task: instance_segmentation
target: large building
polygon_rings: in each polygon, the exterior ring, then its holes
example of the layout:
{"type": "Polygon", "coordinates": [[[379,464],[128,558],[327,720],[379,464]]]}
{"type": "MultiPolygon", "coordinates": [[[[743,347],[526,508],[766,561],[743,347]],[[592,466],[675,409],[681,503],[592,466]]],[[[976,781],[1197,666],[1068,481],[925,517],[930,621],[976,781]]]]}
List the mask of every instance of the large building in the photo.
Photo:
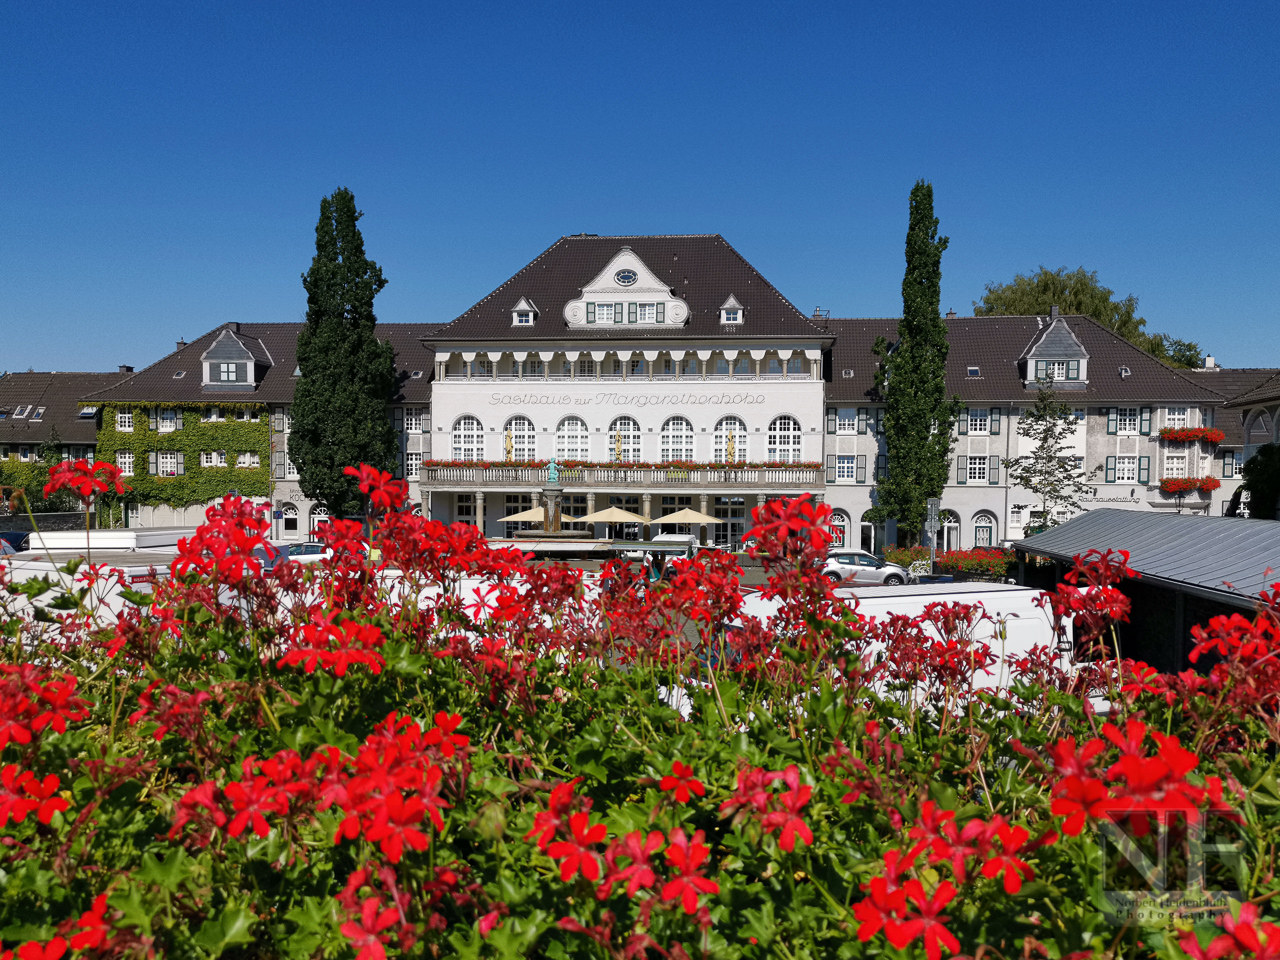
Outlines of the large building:
{"type": "MultiPolygon", "coordinates": [[[[439,519],[479,524],[492,537],[515,529],[505,518],[537,504],[554,459],[568,518],[615,505],[648,519],[655,533],[663,516],[690,507],[720,519],[704,532],[721,543],[739,543],[753,507],[771,497],[810,493],[832,504],[843,542],[878,549],[895,535],[866,519],[888,465],[882,429],[884,401],[875,387],[875,338],[896,336],[896,319],[830,319],[801,312],[719,235],[607,237],[581,235],[562,238],[468,310],[448,323],[380,324],[376,331],[395,346],[399,387],[387,411],[401,439],[401,470],[420,509],[439,519]]],[[[948,317],[948,390],[967,404],[956,430],[949,482],[943,494],[942,547],[967,547],[1013,540],[1038,519],[1035,494],[1009,485],[1003,461],[1027,452],[1016,427],[1045,378],[1080,421],[1072,454],[1091,476],[1092,492],[1083,505],[1217,513],[1234,490],[1248,434],[1230,398],[1256,388],[1276,371],[1174,371],[1091,320],[1054,314],[1043,317],[948,317]],[[1215,477],[1218,490],[1165,493],[1161,479],[1215,477]],[[1193,432],[1216,425],[1228,435],[1217,445],[1193,432]]],[[[84,393],[80,401],[101,411],[100,456],[114,457],[136,477],[132,524],[194,523],[203,504],[229,489],[270,501],[279,539],[304,538],[327,514],[303,496],[287,453],[299,325],[231,322],[107,389],[84,393]]]]}

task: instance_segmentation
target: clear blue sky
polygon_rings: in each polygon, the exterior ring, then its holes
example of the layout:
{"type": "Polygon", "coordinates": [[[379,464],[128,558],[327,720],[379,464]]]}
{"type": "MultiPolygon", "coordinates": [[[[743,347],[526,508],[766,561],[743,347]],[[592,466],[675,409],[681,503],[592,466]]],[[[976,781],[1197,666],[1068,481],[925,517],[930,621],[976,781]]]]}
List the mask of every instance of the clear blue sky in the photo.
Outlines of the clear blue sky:
{"type": "Polygon", "coordinates": [[[841,316],[899,315],[908,191],[917,177],[931,179],[945,235],[942,308],[967,313],[987,283],[1044,265],[1094,268],[1119,294],[1136,293],[1150,328],[1198,341],[1225,365],[1280,366],[1279,85],[1280,3],[694,3],[665,4],[8,3],[0,39],[0,168],[7,195],[0,247],[0,369],[108,369],[121,362],[142,366],[220,322],[299,320],[306,306],[299,276],[310,262],[319,198],[341,184],[355,191],[368,250],[391,281],[377,301],[381,321],[450,320],[565,233],[721,233],[805,312],[819,305],[841,316]]]}

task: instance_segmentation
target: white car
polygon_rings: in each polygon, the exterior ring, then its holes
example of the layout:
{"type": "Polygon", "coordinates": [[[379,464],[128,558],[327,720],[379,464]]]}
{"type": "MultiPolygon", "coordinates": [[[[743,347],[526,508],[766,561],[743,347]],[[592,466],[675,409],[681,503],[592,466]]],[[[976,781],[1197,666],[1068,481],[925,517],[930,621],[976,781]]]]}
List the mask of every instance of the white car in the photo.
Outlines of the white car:
{"type": "Polygon", "coordinates": [[[908,571],[899,565],[886,562],[864,551],[837,550],[829,555],[823,569],[824,575],[834,582],[861,585],[880,584],[893,586],[906,584],[912,579],[908,571]]]}

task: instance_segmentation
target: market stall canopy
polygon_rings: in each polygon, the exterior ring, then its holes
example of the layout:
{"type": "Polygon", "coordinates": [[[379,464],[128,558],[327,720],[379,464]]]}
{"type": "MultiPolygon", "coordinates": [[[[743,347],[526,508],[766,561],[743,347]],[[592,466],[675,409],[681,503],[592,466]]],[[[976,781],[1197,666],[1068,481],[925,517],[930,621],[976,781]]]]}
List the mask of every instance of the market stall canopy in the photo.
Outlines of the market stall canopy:
{"type": "Polygon", "coordinates": [[[578,518],[578,522],[593,523],[652,523],[653,521],[637,514],[615,507],[609,508],[578,518]]]}

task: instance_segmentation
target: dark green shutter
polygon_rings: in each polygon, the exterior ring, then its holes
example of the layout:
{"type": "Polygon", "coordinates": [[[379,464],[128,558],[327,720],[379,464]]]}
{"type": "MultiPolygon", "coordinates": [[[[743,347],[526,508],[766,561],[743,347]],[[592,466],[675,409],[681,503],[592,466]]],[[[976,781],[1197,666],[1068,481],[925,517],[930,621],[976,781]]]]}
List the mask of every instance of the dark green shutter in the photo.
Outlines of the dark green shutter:
{"type": "Polygon", "coordinates": [[[180,407],[175,410],[175,430],[183,430],[183,411],[180,407]]]}
{"type": "Polygon", "coordinates": [[[868,408],[858,408],[857,415],[857,423],[858,421],[857,432],[860,435],[865,435],[867,432],[868,408]]]}
{"type": "Polygon", "coordinates": [[[176,475],[181,476],[185,475],[184,452],[177,452],[176,457],[176,475]]]}
{"type": "Polygon", "coordinates": [[[876,459],[876,479],[879,481],[887,479],[888,469],[886,454],[879,454],[876,459]]]}
{"type": "Polygon", "coordinates": [[[1079,360],[1072,360],[1068,361],[1067,370],[1067,380],[1079,380],[1079,360]]]}
{"type": "Polygon", "coordinates": [[[989,412],[989,432],[993,435],[999,435],[1001,431],[1001,408],[991,408],[989,412]]]}
{"type": "Polygon", "coordinates": [[[152,406],[148,411],[149,430],[156,431],[158,428],[158,409],[152,406]]]}
{"type": "Polygon", "coordinates": [[[660,302],[656,304],[656,323],[665,323],[665,303],[660,302]]]}
{"type": "Polygon", "coordinates": [[[1047,361],[1037,360],[1035,363],[1035,378],[1037,381],[1045,379],[1047,375],[1047,361]]]}
{"type": "Polygon", "coordinates": [[[1137,482],[1141,484],[1147,484],[1149,481],[1149,474],[1150,456],[1144,456],[1138,458],[1137,482]]]}
{"type": "Polygon", "coordinates": [[[1234,475],[1234,451],[1224,451],[1222,458],[1222,478],[1232,478],[1234,475]]]}
{"type": "Polygon", "coordinates": [[[638,305],[635,303],[628,303],[627,306],[628,322],[633,324],[638,322],[638,305]]]}
{"type": "Polygon", "coordinates": [[[1143,406],[1140,410],[1140,434],[1149,436],[1151,432],[1152,408],[1143,406]]]}
{"type": "Polygon", "coordinates": [[[148,473],[153,476],[157,474],[157,452],[152,451],[148,453],[148,473]]]}
{"type": "Polygon", "coordinates": [[[398,433],[402,433],[404,429],[404,410],[400,407],[394,407],[393,429],[398,433]]]}
{"type": "Polygon", "coordinates": [[[830,484],[835,482],[836,478],[836,465],[837,459],[835,454],[830,454],[827,456],[826,477],[826,483],[830,484]]]}
{"type": "Polygon", "coordinates": [[[988,481],[990,485],[998,485],[1000,481],[1000,458],[997,456],[990,456],[988,466],[988,481]]]}
{"type": "Polygon", "coordinates": [[[1114,435],[1118,433],[1118,419],[1117,408],[1113,407],[1105,408],[1107,416],[1107,434],[1114,435]]]}
{"type": "Polygon", "coordinates": [[[866,482],[867,464],[867,459],[866,455],[858,455],[856,461],[856,482],[861,484],[866,482]]]}
{"type": "Polygon", "coordinates": [[[1116,483],[1116,456],[1110,456],[1106,458],[1105,471],[1105,483],[1116,483]]]}
{"type": "Polygon", "coordinates": [[[956,474],[956,480],[957,484],[967,484],[967,457],[961,456],[956,458],[957,469],[956,474]]]}
{"type": "Polygon", "coordinates": [[[596,321],[596,304],[590,301],[586,306],[586,322],[593,325],[596,321]]]}
{"type": "Polygon", "coordinates": [[[969,415],[969,408],[962,408],[960,416],[958,420],[958,431],[959,435],[968,435],[969,415]]]}
{"type": "Polygon", "coordinates": [[[616,324],[620,324],[624,322],[623,311],[623,303],[614,303],[614,321],[616,324]]]}
{"type": "Polygon", "coordinates": [[[826,432],[829,434],[835,434],[837,431],[837,408],[832,408],[827,408],[826,425],[826,432]]]}

